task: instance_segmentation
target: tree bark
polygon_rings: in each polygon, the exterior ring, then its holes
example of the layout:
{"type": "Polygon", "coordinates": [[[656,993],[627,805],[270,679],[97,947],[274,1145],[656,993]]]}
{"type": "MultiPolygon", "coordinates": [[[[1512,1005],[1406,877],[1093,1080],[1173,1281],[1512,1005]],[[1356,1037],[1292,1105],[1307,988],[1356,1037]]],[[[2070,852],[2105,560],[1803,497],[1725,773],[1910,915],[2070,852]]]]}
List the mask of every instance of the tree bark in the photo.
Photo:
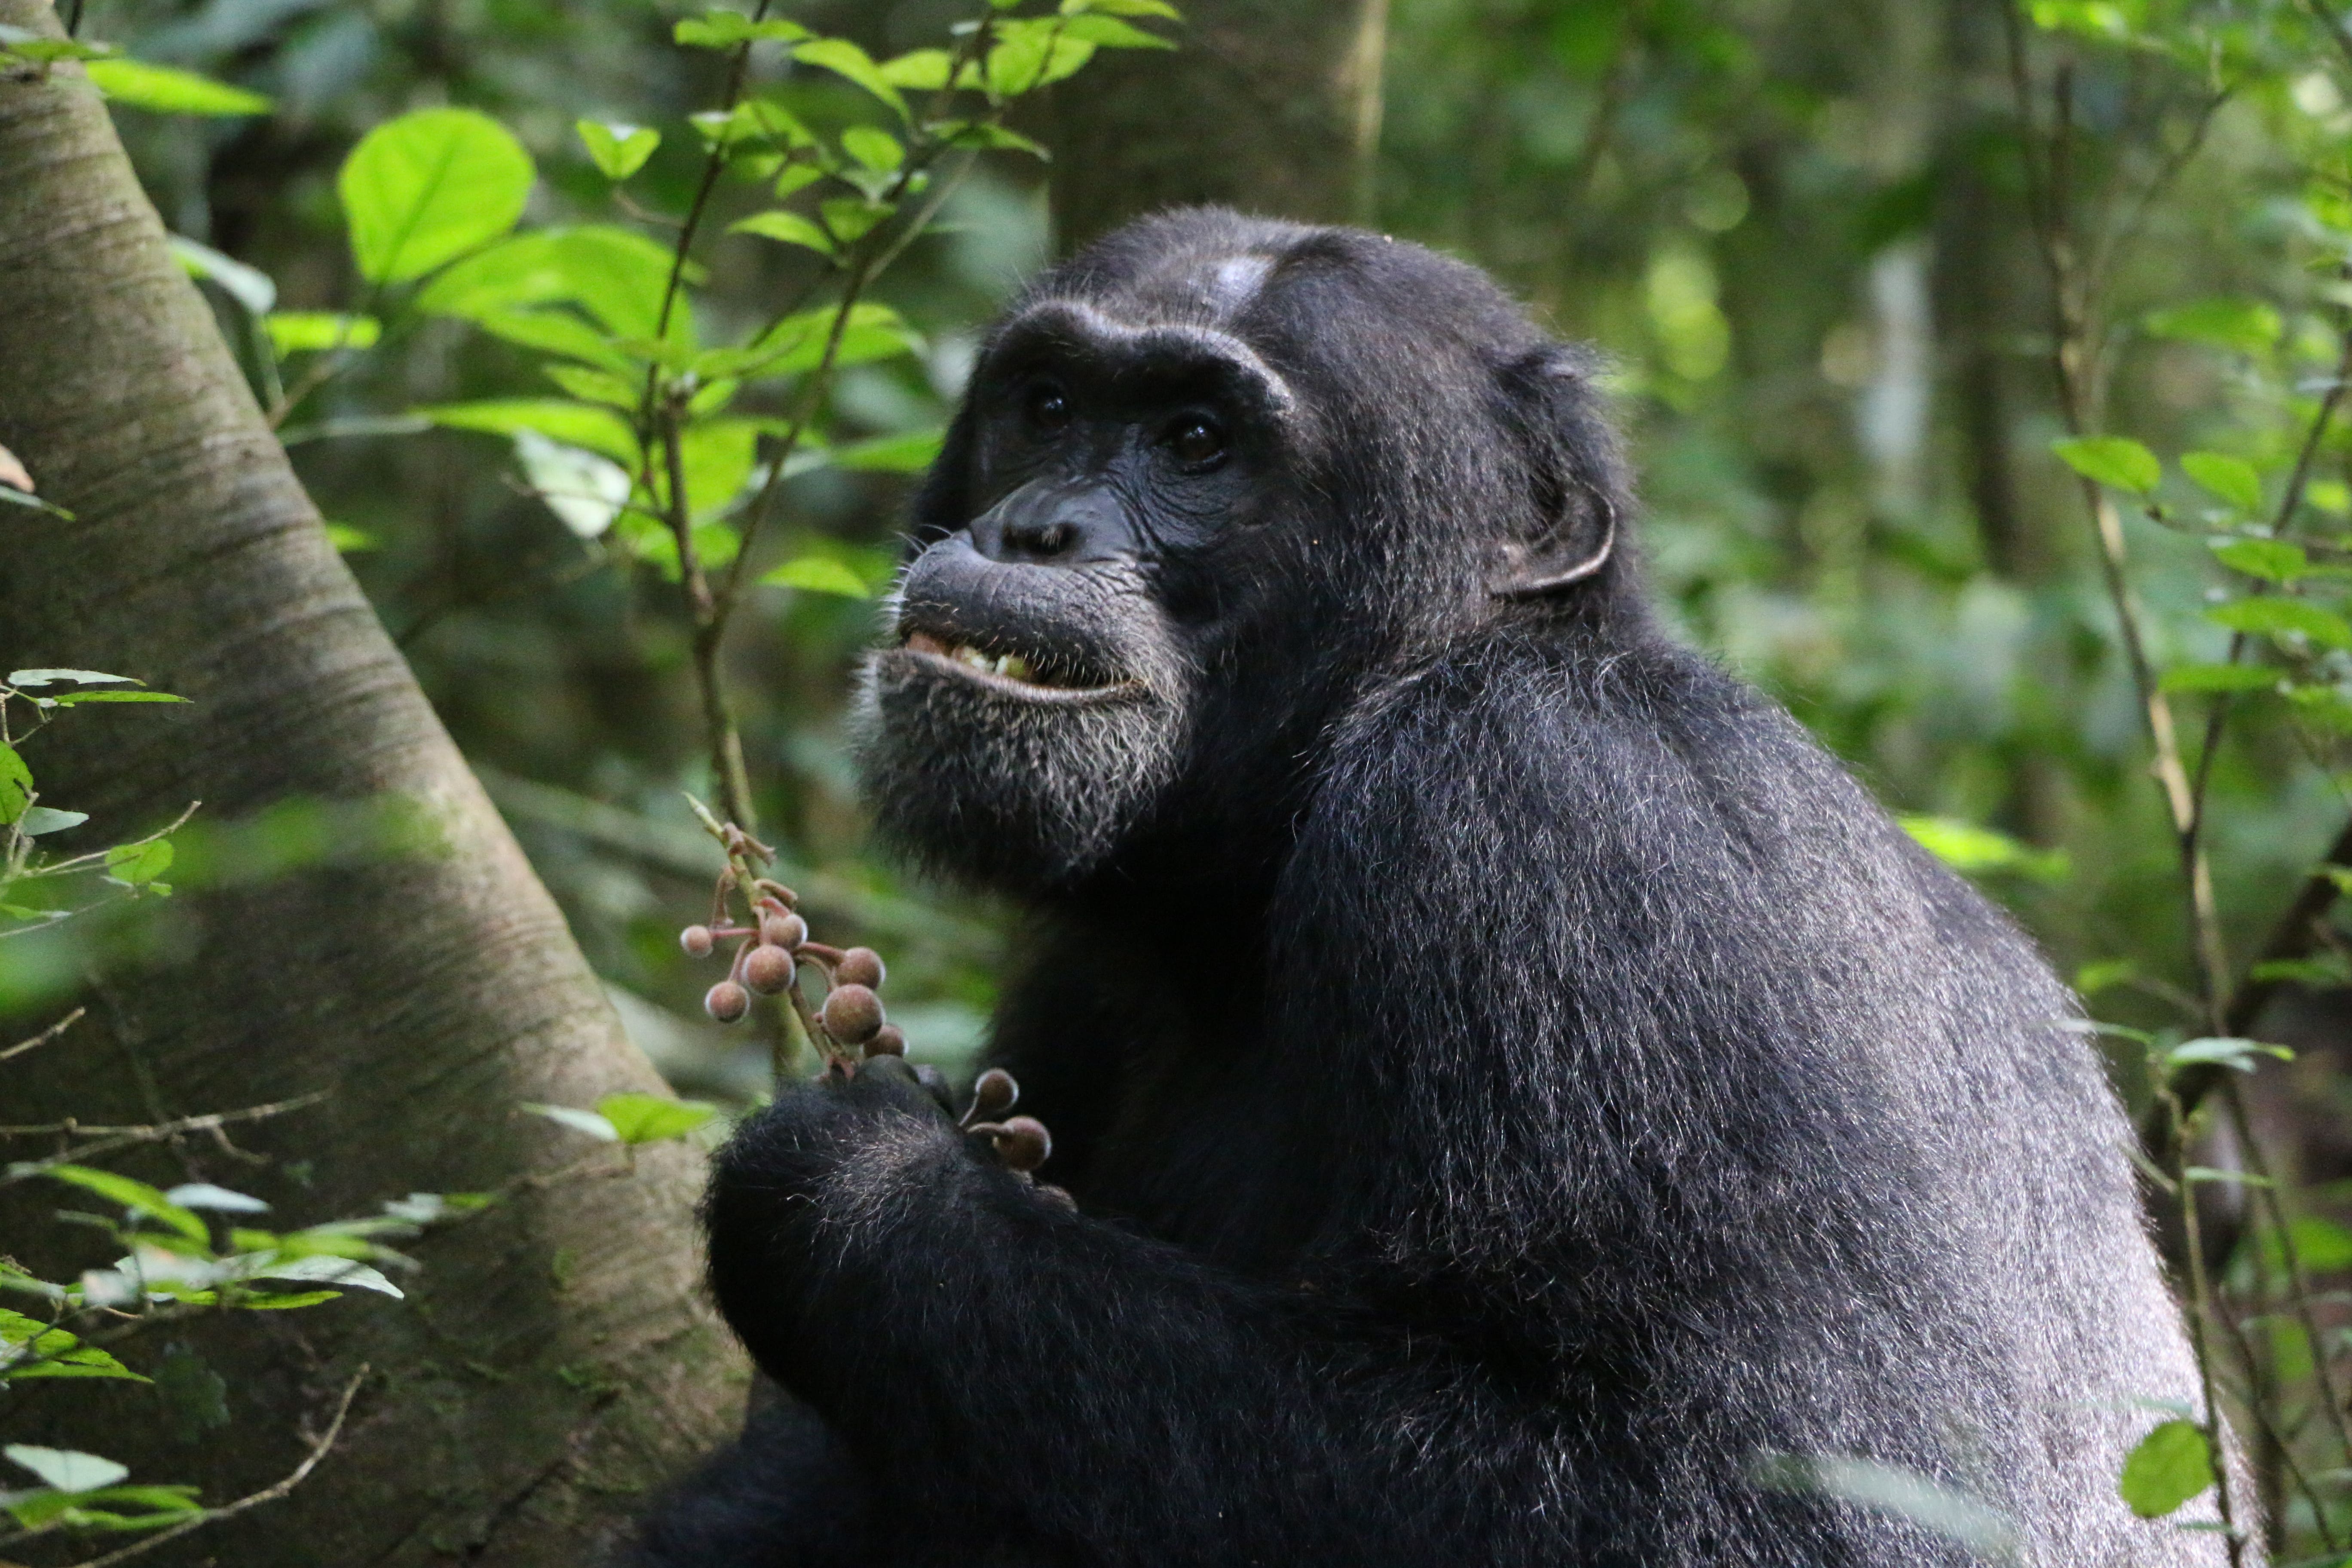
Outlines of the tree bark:
{"type": "Polygon", "coordinates": [[[1067,252],[1134,216],[1176,204],[1218,203],[1257,213],[1319,222],[1371,221],[1389,0],[1309,5],[1291,0],[1190,0],[1178,53],[1107,51],[1054,91],[1052,201],[1060,248],[1067,252]]]}
{"type": "MultiPolygon", "coordinates": [[[[597,1147],[515,1107],[525,1100],[583,1106],[614,1090],[659,1091],[546,896],[334,552],[134,178],[102,104],[75,67],[41,80],[0,79],[0,437],[75,521],[0,507],[0,668],[61,664],[127,673],[193,700],[191,706],[82,710],[28,753],[50,801],[87,811],[111,843],[201,797],[205,823],[231,823],[287,802],[405,801],[430,817],[437,845],[175,899],[143,955],[90,953],[89,1020],[6,1068],[7,1121],[151,1121],[324,1092],[323,1102],[238,1136],[278,1163],[254,1168],[195,1145],[140,1173],[178,1179],[183,1168],[269,1199],[283,1226],[365,1213],[409,1191],[489,1191],[597,1147]]],[[[208,1503],[226,1502],[283,1476],[359,1363],[374,1368],[338,1446],[291,1498],[187,1538],[145,1560],[271,1566],[467,1563],[578,1568],[649,1488],[730,1431],[745,1389],[742,1361],[700,1295],[690,1209],[700,1161],[676,1143],[646,1150],[632,1173],[521,1186],[487,1215],[409,1244],[423,1264],[402,1303],[356,1291],[318,1309],[194,1321],[172,1331],[226,1379],[230,1425],[183,1442],[151,1389],[79,1383],[26,1384],[9,1397],[10,1434],[93,1448],[132,1466],[134,1480],[201,1482],[208,1503]]],[[[89,1268],[103,1241],[47,1221],[54,1204],[30,1182],[7,1189],[0,1248],[33,1263],[89,1268]]],[[[55,32],[41,0],[0,0],[0,23],[55,32]]]]}

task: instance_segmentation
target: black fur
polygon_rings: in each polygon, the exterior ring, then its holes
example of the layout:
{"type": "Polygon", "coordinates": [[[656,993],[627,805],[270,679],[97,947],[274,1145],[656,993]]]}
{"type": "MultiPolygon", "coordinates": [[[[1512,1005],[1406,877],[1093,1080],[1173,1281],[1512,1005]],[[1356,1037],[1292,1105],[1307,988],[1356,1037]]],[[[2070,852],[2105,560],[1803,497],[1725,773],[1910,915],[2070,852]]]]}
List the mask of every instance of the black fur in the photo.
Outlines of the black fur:
{"type": "Polygon", "coordinates": [[[1912,844],[1782,712],[1655,630],[1616,526],[1633,501],[1585,362],[1545,340],[1475,270],[1381,237],[1194,210],[1145,220],[1039,279],[1000,327],[924,497],[897,631],[1016,653],[1094,696],[1055,707],[897,647],[877,656],[865,696],[868,782],[885,826],[919,858],[1026,895],[1036,926],[992,1047],[1058,1142],[1042,1177],[1076,1194],[1073,1214],[968,1147],[920,1090],[887,1067],[782,1096],[720,1155],[706,1213],[718,1300],[759,1361],[803,1406],[755,1427],[649,1526],[641,1561],[673,1568],[831,1563],[1910,1565],[1972,1561],[2003,1528],[2033,1563],[2218,1563],[2219,1539],[2133,1521],[2114,1481],[2151,1397],[2194,1402],[2196,1378],[2136,1207],[2122,1121],[2062,989],[2011,924],[1912,844]],[[1868,1460],[1942,1489],[1906,1511],[1777,1458],[1868,1460]],[[1170,423],[1203,411],[1223,424],[1228,455],[1195,473],[1169,457],[1170,423]]]}

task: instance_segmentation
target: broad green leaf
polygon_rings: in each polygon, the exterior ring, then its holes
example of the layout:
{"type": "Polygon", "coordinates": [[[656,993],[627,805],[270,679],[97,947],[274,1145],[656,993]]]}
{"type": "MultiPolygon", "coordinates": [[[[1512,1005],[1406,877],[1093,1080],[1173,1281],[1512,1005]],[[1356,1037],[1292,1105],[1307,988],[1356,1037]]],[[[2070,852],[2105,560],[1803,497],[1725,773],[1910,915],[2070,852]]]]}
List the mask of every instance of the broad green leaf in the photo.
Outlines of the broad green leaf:
{"type": "Polygon", "coordinates": [[[0,1354],[0,1385],[12,1381],[28,1381],[37,1379],[97,1379],[149,1383],[153,1380],[129,1369],[109,1352],[95,1347],[79,1347],[21,1367],[9,1366],[5,1354],[0,1354]]]}
{"type": "MultiPolygon", "coordinates": [[[[681,436],[680,445],[690,510],[697,521],[711,519],[733,502],[751,475],[760,427],[754,421],[723,417],[690,425],[681,436]]],[[[725,553],[731,558],[731,546],[725,553]]]]}
{"type": "Polygon", "coordinates": [[[850,127],[841,133],[843,150],[866,167],[880,174],[898,170],[904,162],[905,150],[898,139],[874,127],[861,125],[850,127]]]}
{"type": "Polygon", "coordinates": [[[169,239],[171,250],[189,275],[212,281],[235,299],[249,316],[260,317],[274,309],[278,292],[273,279],[261,270],[186,237],[173,234],[169,239]]]}
{"type": "Polygon", "coordinates": [[[288,1280],[366,1289],[397,1299],[404,1298],[404,1292],[375,1268],[347,1258],[320,1254],[265,1259],[251,1266],[245,1277],[284,1281],[288,1280]]]}
{"type": "Polygon", "coordinates": [[[210,1238],[206,1226],[196,1215],[170,1200],[161,1190],[116,1173],[70,1163],[44,1167],[39,1173],[95,1194],[130,1213],[154,1219],[192,1241],[202,1244],[210,1238]]]}
{"type": "Polygon", "coordinates": [[[2277,595],[2242,598],[2206,609],[2205,619],[2232,631],[2278,637],[2299,636],[2318,646],[2337,649],[2352,648],[2352,627],[2342,616],[2307,601],[2277,595]]]}
{"type": "Polygon", "coordinates": [[[914,50],[881,63],[877,68],[883,79],[899,89],[922,91],[936,90],[946,87],[952,60],[948,51],[937,47],[914,50]]]}
{"type": "Polygon", "coordinates": [[[1050,152],[1045,145],[999,124],[983,121],[950,121],[939,122],[931,128],[943,142],[952,146],[978,150],[1003,150],[1023,152],[1044,161],[1050,161],[1050,152]]]}
{"type": "Polygon", "coordinates": [[[16,824],[16,829],[27,837],[38,837],[77,826],[89,819],[87,813],[54,808],[43,805],[32,805],[22,812],[16,824]]]}
{"type": "Polygon", "coordinates": [[[58,668],[38,668],[14,670],[6,678],[6,685],[22,688],[35,688],[54,684],[61,680],[85,684],[143,684],[133,678],[91,670],[58,668]]]}
{"type": "Polygon", "coordinates": [[[1063,35],[1057,19],[1042,17],[1011,20],[998,24],[996,35],[999,40],[986,58],[982,82],[991,97],[999,100],[1021,96],[1074,74],[1092,58],[1094,44],[1063,35]]]}
{"type": "Polygon", "coordinates": [[[679,20],[674,27],[674,40],[681,46],[722,48],[759,40],[795,42],[813,37],[808,27],[784,19],[771,19],[756,22],[741,13],[716,8],[700,16],[679,20]]]}
{"type": "Polygon", "coordinates": [[[2215,1479],[2207,1436],[2200,1426],[2184,1418],[2161,1422],[2138,1442],[2126,1460],[2118,1480],[2118,1492],[2134,1513],[2142,1519],[2156,1519],[2170,1514],[2211,1486],[2215,1479]]]}
{"type": "Polygon", "coordinates": [[[2310,566],[2306,554],[2300,546],[2285,542],[2265,539],[2240,538],[2212,542],[2211,549],[2217,560],[2231,569],[2243,574],[2276,584],[2291,583],[2307,574],[2310,566]]]}
{"type": "MultiPolygon", "coordinates": [[[[794,374],[813,369],[820,363],[833,323],[834,310],[819,310],[786,317],[748,351],[728,351],[741,353],[765,374],[794,374]]],[[[853,309],[835,356],[835,364],[847,365],[894,357],[919,347],[920,340],[894,310],[885,305],[861,302],[853,309]]]]}
{"type": "Polygon", "coordinates": [[[2141,322],[2149,333],[2159,337],[2197,342],[2244,353],[2256,353],[2269,348],[2278,342],[2284,327],[2280,314],[2273,307],[2259,301],[2231,298],[2215,298],[2151,312],[2141,322]]]}
{"type": "Polygon", "coordinates": [[[824,199],[818,205],[826,226],[843,244],[853,243],[889,218],[894,210],[889,205],[858,196],[838,196],[824,199]]]}
{"type": "MultiPolygon", "coordinates": [[[[642,373],[642,366],[608,334],[565,308],[533,310],[486,310],[471,318],[482,330],[499,339],[549,353],[563,355],[612,374],[642,373]]],[[[620,406],[635,407],[635,398],[620,406]]]]}
{"type": "Polygon", "coordinates": [[[760,584],[863,599],[870,596],[871,590],[846,564],[827,555],[803,554],[764,574],[759,580],[760,584]]]}
{"type": "Polygon", "coordinates": [[[113,46],[101,43],[87,43],[77,39],[43,37],[23,28],[0,25],[0,60],[42,66],[63,60],[91,61],[109,58],[117,53],[113,46]]]}
{"type": "Polygon", "coordinates": [[[173,694],[153,691],[105,689],[61,692],[45,700],[63,708],[96,703],[183,703],[190,700],[173,694]]]}
{"type": "Polygon", "coordinates": [[[2325,684],[2289,684],[2284,688],[2284,694],[2293,707],[2295,719],[2302,724],[2333,731],[2340,735],[2352,734],[2352,703],[2339,688],[2325,684]]]}
{"type": "Polygon", "coordinates": [[[2221,1065],[2241,1072],[2252,1072],[2260,1055],[2284,1060],[2292,1059],[2294,1053],[2290,1048],[2248,1038],[2231,1037],[2209,1037],[2191,1039],[2174,1045],[2162,1053],[2163,1065],[2171,1069],[2192,1065],[2221,1065]]]}
{"type": "Polygon", "coordinates": [[[2102,41],[2126,42],[2135,35],[2132,24],[2123,6],[2111,0],[2031,0],[2030,14],[2037,26],[2046,31],[2062,32],[2102,41]]]}
{"type": "Polygon", "coordinates": [[[602,1142],[619,1142],[621,1135],[609,1119],[596,1112],[536,1102],[521,1102],[521,1110],[541,1116],[602,1142]]]}
{"type": "Polygon", "coordinates": [[[345,161],[337,182],[360,274],[371,283],[413,280],[508,233],[520,217],[536,174],[530,156],[511,133],[484,113],[464,108],[435,108],[410,112],[371,130],[345,161]]]}
{"type": "Polygon", "coordinates": [[[1063,0],[1059,9],[1064,16],[1107,15],[1125,16],[1154,16],[1171,20],[1181,20],[1181,12],[1168,0],[1063,0]]]}
{"type": "Polygon", "coordinates": [[[835,254],[835,247],[824,231],[808,218],[789,211],[778,209],[761,212],[730,225],[730,232],[748,234],[812,249],[826,256],[835,254]]]}
{"type": "Polygon", "coordinates": [[[2154,490],[2161,478],[2161,466],[2154,455],[2141,443],[2126,437],[2094,437],[2060,439],[2052,444],[2052,451],[2078,473],[2100,484],[2142,496],[2154,490]]]}
{"type": "Polygon", "coordinates": [[[2259,474],[2252,465],[2238,458],[2214,452],[2194,451],[2182,455],[2179,465],[2189,479],[2206,491],[2243,514],[2253,514],[2262,510],[2262,488],[2259,474]]]}
{"type": "Polygon", "coordinates": [[[938,456],[944,440],[944,430],[934,429],[897,436],[877,437],[834,448],[829,455],[833,467],[859,471],[915,472],[929,467],[938,456]]]}
{"type": "Polygon", "coordinates": [[[555,441],[588,448],[633,469],[638,458],[635,440],[628,426],[609,409],[556,398],[517,398],[430,405],[414,411],[443,427],[486,432],[509,437],[529,429],[555,441]]]}
{"type": "Polygon", "coordinates": [[[46,1484],[62,1493],[76,1494],[89,1492],[121,1480],[130,1473],[127,1466],[89,1453],[14,1443],[0,1448],[0,1455],[38,1477],[46,1484]]]}
{"type": "Polygon", "coordinates": [[[239,1293],[231,1304],[240,1310],[274,1310],[303,1309],[341,1299],[342,1292],[331,1289],[295,1292],[261,1292],[247,1291],[239,1293]]]}
{"type": "Polygon", "coordinates": [[[164,1198],[185,1208],[236,1213],[267,1213],[270,1205],[263,1200],[208,1183],[188,1183],[163,1192],[164,1198]]]}
{"type": "Polygon", "coordinates": [[[2318,1215],[2295,1217],[2289,1227],[2301,1264],[2313,1272],[2334,1273],[2352,1267],[2352,1230],[2318,1215]]]}
{"type": "Polygon", "coordinates": [[[1966,875],[2011,871],[2045,882],[2063,881],[2071,868],[2067,856],[2061,850],[2040,851],[1993,829],[1952,818],[1924,816],[1903,816],[1897,820],[1905,831],[1937,858],[1966,875]]]}
{"type": "MultiPolygon", "coordinates": [[[[170,839],[159,839],[142,844],[119,846],[107,851],[104,861],[109,876],[126,886],[138,887],[150,884],[170,868],[174,859],[174,850],[170,839]]],[[[184,1203],[175,1191],[165,1195],[173,1201],[184,1203]]]]}
{"type": "Polygon", "coordinates": [[[262,322],[276,354],[282,359],[298,353],[370,348],[381,340],[381,324],[373,316],[320,311],[277,311],[265,316],[262,322]]]}
{"type": "Polygon", "coordinates": [[[2197,664],[2177,667],[2165,672],[2158,685],[2167,693],[2239,693],[2274,689],[2283,679],[2278,669],[2253,665],[2233,664],[2197,664]]]}
{"type": "Polygon", "coordinates": [[[580,119],[575,125],[576,132],[596,167],[609,179],[618,182],[628,178],[640,170],[661,142],[660,132],[651,128],[580,119]]]}
{"type": "Polygon", "coordinates": [[[551,363],[541,365],[541,373],[573,397],[634,413],[641,400],[642,384],[613,374],[579,365],[551,363]]]}
{"type": "Polygon", "coordinates": [[[714,1106],[647,1094],[623,1093],[605,1097],[598,1101],[596,1110],[613,1128],[624,1144],[636,1145],[677,1138],[704,1126],[718,1114],[714,1106]]]}
{"type": "Polygon", "coordinates": [[[5,742],[0,742],[0,826],[15,824],[25,812],[35,789],[33,774],[17,752],[5,742]]]}
{"type": "Polygon", "coordinates": [[[1172,41],[1144,30],[1114,16],[1098,14],[1071,16],[1063,25],[1064,37],[1100,47],[1174,49],[1176,46],[1172,41]]]}
{"type": "Polygon", "coordinates": [[[117,57],[89,61],[84,68],[90,80],[112,101],[156,112],[214,116],[247,116],[268,113],[273,104],[268,97],[224,84],[191,71],[117,57]]]}
{"type": "Polygon", "coordinates": [[[596,453],[555,442],[531,429],[518,430],[514,438],[517,456],[534,491],[572,534],[583,540],[596,539],[608,530],[628,500],[633,487],[629,472],[596,453]]]}
{"type": "MultiPolygon", "coordinates": [[[[654,337],[674,262],[671,251],[645,236],[612,225],[586,225],[539,230],[515,237],[457,262],[419,291],[417,304],[430,312],[477,319],[486,312],[564,302],[577,304],[614,334],[648,339],[654,337]]],[[[690,316],[682,294],[671,310],[670,336],[674,341],[691,342],[690,316]]],[[[698,284],[706,275],[699,266],[688,266],[681,281],[698,284]]]]}
{"type": "Polygon", "coordinates": [[[908,107],[898,91],[861,47],[845,37],[820,37],[797,45],[792,52],[796,60],[838,73],[887,104],[904,121],[910,118],[908,107]]]}

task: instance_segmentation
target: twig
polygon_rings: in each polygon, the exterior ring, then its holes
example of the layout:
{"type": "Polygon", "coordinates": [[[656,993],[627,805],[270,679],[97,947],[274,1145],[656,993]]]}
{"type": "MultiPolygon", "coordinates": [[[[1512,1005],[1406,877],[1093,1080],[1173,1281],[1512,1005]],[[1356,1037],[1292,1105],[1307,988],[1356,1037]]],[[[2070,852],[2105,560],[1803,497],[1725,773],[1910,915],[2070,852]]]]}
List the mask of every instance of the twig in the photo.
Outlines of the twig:
{"type": "Polygon", "coordinates": [[[87,1015],[87,1008],[79,1006],[38,1034],[17,1044],[0,1050],[0,1063],[29,1052],[58,1038],[87,1015]]]}
{"type": "Polygon", "coordinates": [[[16,1163],[0,1173],[0,1187],[36,1176],[58,1164],[79,1163],[124,1147],[165,1141],[189,1132],[217,1131],[229,1125],[266,1119],[306,1108],[329,1097],[325,1090],[292,1099],[231,1111],[195,1116],[141,1126],[84,1127],[71,1120],[55,1123],[0,1127],[0,1137],[89,1134],[99,1140],[41,1161],[16,1163]]]}
{"type": "Polygon", "coordinates": [[[284,1498],[300,1485],[322,1460],[338,1439],[355,1395],[372,1369],[362,1363],[340,1397],[329,1426],[293,1470],[271,1486],[97,1558],[72,1564],[69,1568],[110,1568],[194,1531],[284,1498]]]}

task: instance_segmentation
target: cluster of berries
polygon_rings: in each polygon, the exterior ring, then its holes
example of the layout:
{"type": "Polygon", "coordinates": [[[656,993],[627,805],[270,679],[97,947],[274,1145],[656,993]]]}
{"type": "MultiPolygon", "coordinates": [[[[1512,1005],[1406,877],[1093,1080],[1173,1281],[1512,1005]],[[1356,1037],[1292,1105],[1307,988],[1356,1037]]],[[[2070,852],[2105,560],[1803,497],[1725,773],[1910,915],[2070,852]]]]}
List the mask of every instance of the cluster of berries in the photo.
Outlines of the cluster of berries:
{"type": "MultiPolygon", "coordinates": [[[[904,1032],[887,1022],[877,992],[887,974],[880,956],[868,947],[835,948],[811,939],[805,921],[793,910],[793,896],[780,885],[764,879],[755,884],[753,908],[756,925],[688,925],[680,934],[681,948],[691,957],[708,957],[723,940],[740,942],[728,976],[709,988],[703,1002],[708,1014],[719,1024],[738,1023],[749,1014],[751,994],[787,994],[821,1047],[862,1047],[863,1056],[903,1056],[906,1047],[904,1032]],[[798,973],[802,963],[813,964],[826,976],[827,988],[821,1009],[810,1013],[799,990],[798,973]]],[[[827,1057],[845,1060],[846,1051],[827,1048],[827,1057]]]]}
{"type": "MultiPolygon", "coordinates": [[[[705,814],[706,824],[728,849],[730,868],[719,878],[710,923],[687,926],[680,933],[681,948],[692,958],[709,958],[723,942],[738,942],[727,977],[709,987],[703,1003],[709,1016],[720,1024],[736,1024],[750,1015],[752,994],[784,996],[832,1072],[852,1074],[859,1057],[905,1056],[905,1034],[887,1020],[877,992],[886,977],[879,954],[861,945],[840,950],[812,939],[793,889],[755,873],[774,853],[732,825],[717,823],[705,814]],[[801,964],[818,968],[827,985],[821,1006],[811,1009],[798,982],[801,964]],[[740,887],[748,902],[748,924],[732,923],[729,900],[740,887]]],[[[1007,1116],[1020,1095],[1014,1078],[1000,1068],[982,1073],[958,1125],[970,1136],[985,1140],[1004,1166],[1026,1179],[1048,1159],[1052,1142],[1045,1124],[1029,1116],[1007,1116]]],[[[1062,1189],[1042,1185],[1036,1190],[1066,1208],[1076,1205],[1062,1189]]]]}

